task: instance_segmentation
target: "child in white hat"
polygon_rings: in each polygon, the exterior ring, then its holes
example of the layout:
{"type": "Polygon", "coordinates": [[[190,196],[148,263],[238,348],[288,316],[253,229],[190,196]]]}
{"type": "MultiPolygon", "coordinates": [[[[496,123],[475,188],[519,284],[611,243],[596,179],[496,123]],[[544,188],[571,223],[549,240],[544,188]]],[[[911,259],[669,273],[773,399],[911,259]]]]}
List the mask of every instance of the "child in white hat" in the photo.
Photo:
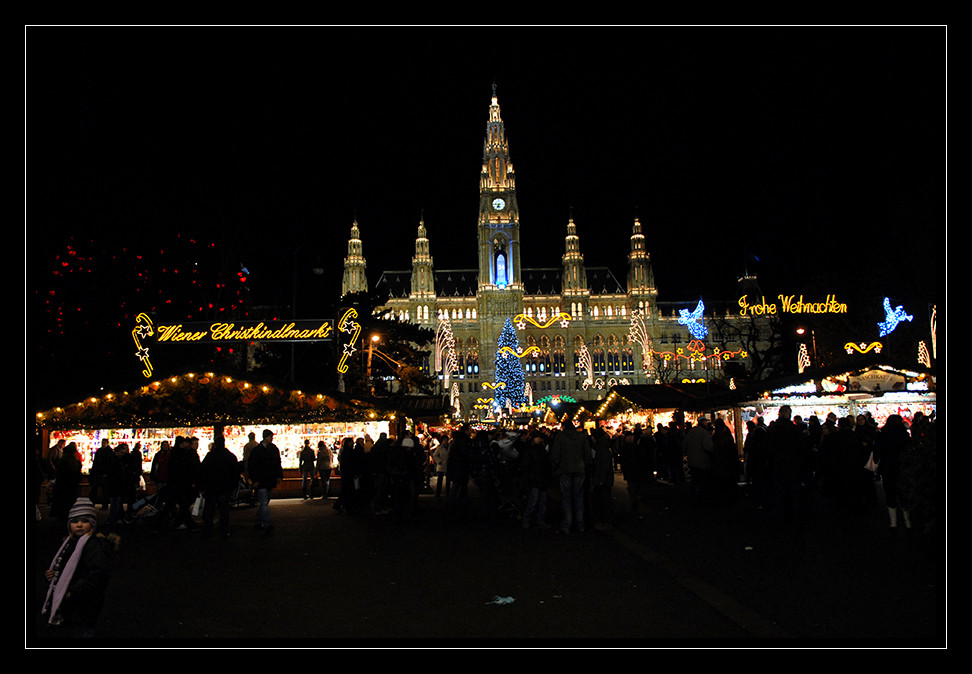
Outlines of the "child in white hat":
{"type": "Polygon", "coordinates": [[[80,497],[75,503],[68,514],[68,530],[69,534],[59,549],[45,575],[50,584],[42,611],[43,615],[49,615],[49,624],[66,628],[65,636],[93,636],[95,624],[102,607],[109,577],[111,557],[120,540],[114,533],[108,537],[96,533],[97,515],[94,504],[87,497],[80,497]]]}

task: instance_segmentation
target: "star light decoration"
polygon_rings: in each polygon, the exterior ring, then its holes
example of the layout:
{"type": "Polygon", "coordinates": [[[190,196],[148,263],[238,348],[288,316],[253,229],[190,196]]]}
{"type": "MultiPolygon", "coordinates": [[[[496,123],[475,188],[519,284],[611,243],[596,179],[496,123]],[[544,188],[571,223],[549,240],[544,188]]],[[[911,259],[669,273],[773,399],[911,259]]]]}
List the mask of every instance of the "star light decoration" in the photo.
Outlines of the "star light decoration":
{"type": "Polygon", "coordinates": [[[880,330],[879,336],[884,337],[891,333],[898,325],[901,321],[906,320],[910,322],[913,320],[913,316],[905,313],[901,305],[892,310],[890,303],[890,299],[885,297],[883,303],[885,314],[885,321],[877,323],[880,330]]]}
{"type": "Polygon", "coordinates": [[[555,323],[559,323],[561,328],[568,329],[571,318],[570,314],[563,312],[554,315],[542,325],[526,314],[521,313],[516,315],[513,320],[519,330],[524,330],[528,322],[538,328],[543,329],[550,327],[555,323]]]}
{"type": "Polygon", "coordinates": [[[704,308],[704,304],[701,298],[694,312],[686,309],[679,310],[679,316],[678,323],[686,326],[693,337],[700,340],[705,338],[708,332],[701,320],[703,316],[704,308]]]}

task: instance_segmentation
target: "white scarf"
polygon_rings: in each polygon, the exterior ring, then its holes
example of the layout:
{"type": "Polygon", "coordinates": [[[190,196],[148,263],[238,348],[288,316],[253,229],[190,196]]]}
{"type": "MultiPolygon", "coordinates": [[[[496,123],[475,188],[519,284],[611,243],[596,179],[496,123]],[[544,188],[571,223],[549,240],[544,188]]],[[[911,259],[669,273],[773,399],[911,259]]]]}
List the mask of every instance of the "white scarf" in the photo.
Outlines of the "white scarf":
{"type": "MultiPolygon", "coordinates": [[[[58,576],[51,581],[46,598],[42,614],[50,610],[49,622],[54,621],[71,581],[73,575],[78,565],[84,546],[93,534],[93,532],[79,538],[71,556],[58,576]]],[[[70,535],[62,544],[54,558],[51,569],[56,564],[62,553],[71,541],[70,535]]]]}

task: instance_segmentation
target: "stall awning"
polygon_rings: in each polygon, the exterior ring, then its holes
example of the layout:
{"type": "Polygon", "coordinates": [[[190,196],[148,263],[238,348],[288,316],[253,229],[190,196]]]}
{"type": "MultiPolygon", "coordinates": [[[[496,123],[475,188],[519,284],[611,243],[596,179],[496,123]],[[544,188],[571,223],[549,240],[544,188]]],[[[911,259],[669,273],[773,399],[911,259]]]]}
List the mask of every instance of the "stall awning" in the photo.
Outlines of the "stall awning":
{"type": "Polygon", "coordinates": [[[735,398],[731,391],[723,387],[705,383],[621,385],[613,387],[612,391],[625,400],[643,409],[679,409],[687,411],[699,411],[711,408],[720,401],[729,402],[735,398]]]}

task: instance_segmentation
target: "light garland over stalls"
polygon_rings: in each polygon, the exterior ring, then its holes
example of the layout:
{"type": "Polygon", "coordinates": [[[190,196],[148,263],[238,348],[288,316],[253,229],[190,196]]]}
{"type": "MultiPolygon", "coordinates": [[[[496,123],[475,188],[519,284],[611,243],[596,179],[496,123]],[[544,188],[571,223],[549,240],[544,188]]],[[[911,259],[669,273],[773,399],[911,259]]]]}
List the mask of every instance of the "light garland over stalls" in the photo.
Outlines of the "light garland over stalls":
{"type": "Polygon", "coordinates": [[[210,373],[190,373],[152,382],[133,392],[110,393],[61,407],[36,413],[36,424],[46,428],[79,428],[186,426],[191,427],[216,424],[299,422],[309,423],[377,418],[377,412],[369,408],[348,405],[323,394],[309,394],[299,390],[287,390],[210,373]]]}
{"type": "Polygon", "coordinates": [[[710,355],[706,355],[706,346],[701,340],[693,340],[684,348],[679,348],[674,352],[660,352],[652,350],[652,355],[657,356],[661,359],[666,366],[673,361],[684,360],[691,362],[704,363],[713,358],[727,361],[734,357],[738,356],[744,358],[748,357],[748,353],[743,349],[735,351],[728,350],[724,350],[716,348],[710,355]]]}

